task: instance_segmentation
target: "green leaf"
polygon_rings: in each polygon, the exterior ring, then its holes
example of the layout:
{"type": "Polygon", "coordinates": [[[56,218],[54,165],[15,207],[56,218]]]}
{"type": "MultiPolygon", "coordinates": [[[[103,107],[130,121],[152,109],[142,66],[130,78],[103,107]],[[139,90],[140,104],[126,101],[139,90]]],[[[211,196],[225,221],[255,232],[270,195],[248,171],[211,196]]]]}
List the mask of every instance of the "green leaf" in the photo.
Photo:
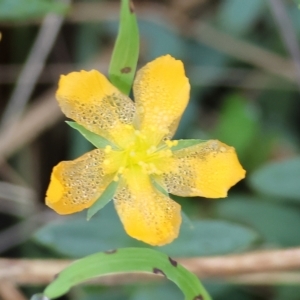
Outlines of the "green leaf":
{"type": "MultiPolygon", "coordinates": [[[[274,287],[274,300],[281,300],[285,299],[292,300],[297,300],[299,299],[300,289],[299,285],[278,285],[274,287]]],[[[299,272],[296,272],[292,274],[294,274],[298,276],[300,275],[299,272]]]]}
{"type": "Polygon", "coordinates": [[[266,7],[265,1],[257,0],[246,1],[234,0],[225,0],[220,3],[218,18],[218,25],[222,30],[234,35],[242,35],[251,30],[258,20],[266,7]]]}
{"type": "Polygon", "coordinates": [[[120,183],[116,181],[112,181],[105,190],[96,202],[88,209],[87,214],[87,220],[89,220],[110,201],[111,201],[115,194],[119,184],[120,183]]]}
{"type": "Polygon", "coordinates": [[[119,30],[116,42],[114,48],[110,64],[109,71],[109,77],[113,85],[114,85],[122,92],[127,95],[128,95],[131,89],[132,83],[134,78],[139,52],[139,35],[137,22],[136,17],[134,10],[133,3],[129,0],[122,0],[121,5],[121,9],[119,30]]]}
{"type": "Polygon", "coordinates": [[[47,286],[44,292],[45,296],[51,299],[59,297],[66,293],[75,285],[96,277],[120,273],[141,272],[164,275],[170,280],[174,282],[181,290],[185,296],[185,300],[196,299],[198,297],[204,300],[211,300],[209,295],[201,284],[198,278],[165,254],[150,249],[130,248],[124,248],[102,253],[96,253],[74,262],[60,273],[54,281],[47,286]]]}
{"type": "Polygon", "coordinates": [[[118,147],[113,144],[113,143],[99,135],[96,134],[88,130],[84,127],[75,122],[67,121],[65,122],[71,127],[79,131],[83,136],[84,137],[97,148],[103,149],[104,148],[108,145],[110,145],[113,149],[118,150],[118,147]]]}
{"type": "Polygon", "coordinates": [[[159,248],[165,253],[169,253],[174,256],[180,257],[208,256],[226,254],[236,252],[244,251],[252,245],[259,239],[259,235],[254,230],[231,222],[215,220],[205,220],[201,221],[197,220],[192,222],[192,228],[189,226],[182,226],[180,232],[180,236],[170,244],[159,248]]]}
{"type": "Polygon", "coordinates": [[[178,140],[178,144],[177,145],[172,147],[172,151],[177,151],[186,148],[194,146],[199,144],[202,143],[206,142],[205,140],[195,139],[186,139],[182,140],[178,140]]]}
{"type": "Polygon", "coordinates": [[[244,97],[235,93],[227,96],[224,102],[221,112],[218,124],[211,133],[212,136],[229,145],[234,147],[242,164],[247,171],[250,171],[267,159],[271,150],[273,138],[268,131],[265,131],[260,122],[261,120],[259,107],[244,97]]]}
{"type": "Polygon", "coordinates": [[[68,5],[56,1],[44,0],[0,0],[0,21],[22,21],[44,16],[46,14],[51,12],[56,13],[62,14],[67,13],[68,5]]]}
{"type": "Polygon", "coordinates": [[[240,155],[245,155],[245,154],[250,146],[253,150],[253,140],[260,130],[259,118],[257,108],[250,102],[246,98],[236,94],[231,94],[225,99],[220,116],[220,118],[218,123],[212,134],[225,143],[234,146],[240,155]]]}
{"type": "Polygon", "coordinates": [[[152,185],[153,185],[155,189],[156,189],[161,193],[166,196],[169,197],[169,194],[167,190],[158,183],[155,179],[156,178],[151,178],[152,185]]]}
{"type": "Polygon", "coordinates": [[[143,284],[139,284],[135,289],[129,300],[146,300],[161,299],[163,294],[163,300],[167,300],[182,299],[182,293],[177,289],[175,285],[170,282],[166,281],[165,282],[157,284],[148,284],[150,283],[143,284]]]}
{"type": "Polygon", "coordinates": [[[135,247],[143,244],[130,237],[126,234],[120,221],[115,211],[112,201],[110,201],[104,208],[89,221],[86,221],[86,217],[85,212],[79,213],[75,215],[62,217],[60,221],[53,221],[36,232],[33,238],[37,242],[65,256],[70,257],[79,258],[96,252],[123,247],[135,247]]]}
{"type": "Polygon", "coordinates": [[[300,242],[300,237],[299,232],[294,228],[300,228],[300,211],[293,207],[289,207],[276,203],[264,201],[263,199],[241,195],[229,198],[225,201],[215,202],[214,206],[218,216],[236,222],[240,222],[254,229],[259,233],[266,243],[274,247],[282,246],[287,247],[299,246],[300,242]]]}
{"type": "MultiPolygon", "coordinates": [[[[75,216],[64,217],[59,221],[54,221],[36,232],[34,236],[35,240],[46,247],[48,247],[66,256],[76,258],[88,255],[96,252],[123,247],[149,247],[149,246],[130,237],[126,234],[120,221],[116,213],[112,202],[110,202],[105,207],[88,222],[82,213],[75,216]]],[[[221,255],[244,250],[257,241],[258,237],[256,232],[244,226],[225,221],[209,220],[200,221],[195,219],[192,223],[192,230],[190,225],[182,224],[179,237],[172,242],[172,244],[159,248],[159,250],[170,255],[180,257],[186,257],[214,255],[221,255]]]]}
{"type": "Polygon", "coordinates": [[[249,181],[252,187],[257,191],[264,194],[283,199],[289,199],[300,203],[300,157],[294,158],[278,162],[270,163],[262,167],[255,172],[250,176],[249,181]]]}

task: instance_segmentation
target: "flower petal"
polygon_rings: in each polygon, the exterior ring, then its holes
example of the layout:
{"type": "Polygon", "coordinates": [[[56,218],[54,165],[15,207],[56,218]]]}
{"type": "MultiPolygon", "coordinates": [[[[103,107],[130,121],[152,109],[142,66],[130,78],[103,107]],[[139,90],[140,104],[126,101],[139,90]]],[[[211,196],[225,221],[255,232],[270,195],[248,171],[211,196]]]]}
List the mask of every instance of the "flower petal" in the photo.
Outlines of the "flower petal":
{"type": "Polygon", "coordinates": [[[131,126],[135,113],[135,106],[133,102],[110,83],[104,75],[95,70],[87,72],[85,71],[77,72],[73,72],[66,75],[62,75],[59,82],[59,86],[56,95],[58,101],[64,114],[89,130],[102,136],[116,143],[125,140],[123,144],[126,144],[126,137],[132,130],[131,126]]]}
{"type": "Polygon", "coordinates": [[[226,197],[229,188],[245,177],[245,172],[239,162],[234,148],[226,145],[216,140],[211,140],[197,145],[173,152],[173,156],[169,165],[164,171],[164,175],[165,183],[170,193],[181,196],[201,196],[209,198],[221,198],[226,197]]]}
{"type": "Polygon", "coordinates": [[[149,177],[140,171],[131,171],[124,173],[124,184],[120,186],[119,190],[114,199],[116,209],[127,233],[132,237],[154,246],[160,246],[172,242],[178,235],[181,222],[180,205],[175,202],[155,189],[151,184],[149,177]]]}
{"type": "Polygon", "coordinates": [[[141,130],[145,130],[147,131],[152,128],[152,132],[157,134],[160,139],[166,135],[171,136],[175,133],[176,130],[181,117],[188,103],[189,98],[190,86],[188,79],[185,75],[184,66],[180,60],[176,60],[169,55],[166,55],[158,58],[148,64],[138,71],[133,87],[137,109],[141,130]]]}
{"type": "Polygon", "coordinates": [[[109,175],[105,175],[102,168],[102,163],[105,156],[104,151],[97,149],[84,155],[73,161],[64,161],[59,163],[58,165],[54,167],[51,177],[51,181],[46,194],[46,204],[55,211],[60,214],[69,214],[77,212],[89,207],[97,200],[106,187],[110,182],[113,176],[109,175]]]}

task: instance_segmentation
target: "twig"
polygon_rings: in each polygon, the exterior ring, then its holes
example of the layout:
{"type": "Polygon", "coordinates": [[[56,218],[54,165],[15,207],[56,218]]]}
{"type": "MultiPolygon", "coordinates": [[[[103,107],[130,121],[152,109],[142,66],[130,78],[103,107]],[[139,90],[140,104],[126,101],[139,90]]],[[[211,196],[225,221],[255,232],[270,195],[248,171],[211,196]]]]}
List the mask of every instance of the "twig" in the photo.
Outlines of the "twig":
{"type": "Polygon", "coordinates": [[[0,298],[3,300],[26,300],[25,296],[21,293],[21,292],[12,282],[4,280],[1,280],[0,285],[0,298]]]}
{"type": "MultiPolygon", "coordinates": [[[[291,83],[287,80],[283,80],[277,76],[267,73],[262,70],[250,69],[244,68],[222,67],[200,65],[198,66],[190,66],[188,69],[188,75],[192,84],[204,86],[216,86],[214,85],[222,86],[239,87],[253,89],[265,89],[265,88],[277,90],[297,90],[297,85],[291,83]],[[220,74],[219,75],[217,80],[212,80],[210,74],[214,73],[220,74]],[[251,80],[244,80],[249,78],[251,80]]],[[[38,83],[56,84],[60,74],[65,74],[74,70],[74,64],[57,64],[48,64],[44,69],[39,78],[38,83]]],[[[20,65],[0,65],[1,72],[0,75],[0,83],[10,83],[14,82],[16,75],[20,69],[20,65]]]]}
{"type": "Polygon", "coordinates": [[[50,13],[44,19],[28,58],[23,69],[22,69],[15,88],[2,117],[1,126],[9,128],[7,127],[13,123],[13,119],[18,119],[21,115],[31,95],[37,80],[44,66],[46,60],[51,50],[62,25],[64,18],[63,16],[50,13]]]}
{"type": "MultiPolygon", "coordinates": [[[[14,184],[21,185],[24,187],[30,188],[28,185],[28,184],[20,174],[13,168],[9,162],[2,161],[0,165],[0,175],[3,180],[6,181],[10,182],[14,184]]],[[[0,160],[1,162],[1,158],[0,160]]]]}
{"type": "Polygon", "coordinates": [[[193,35],[196,39],[217,50],[232,56],[242,61],[257,67],[295,82],[296,80],[294,73],[294,67],[291,61],[269,51],[248,42],[240,40],[223,32],[214,28],[208,24],[203,22],[198,22],[195,27],[193,35]]]}
{"type": "Polygon", "coordinates": [[[47,209],[43,210],[37,211],[35,213],[29,216],[26,216],[26,219],[0,232],[0,254],[8,250],[13,247],[22,243],[29,239],[32,234],[42,225],[54,220],[54,219],[59,217],[51,211],[47,209]]]}
{"type": "MultiPolygon", "coordinates": [[[[55,99],[55,89],[50,89],[34,101],[22,118],[14,121],[13,127],[13,131],[0,130],[0,163],[13,154],[23,146],[38,137],[42,132],[56,124],[63,116],[63,115],[55,99]]],[[[103,51],[100,56],[94,58],[91,63],[87,64],[82,68],[89,69],[92,65],[92,68],[100,70],[105,73],[108,68],[107,52],[103,51]]]]}
{"type": "Polygon", "coordinates": [[[261,272],[263,273],[244,274],[237,276],[229,277],[225,279],[228,281],[234,283],[241,284],[262,285],[268,285],[289,284],[295,284],[299,285],[300,283],[300,273],[298,272],[261,272]]]}
{"type": "MultiPolygon", "coordinates": [[[[181,258],[176,260],[201,278],[220,279],[224,279],[233,282],[251,284],[264,283],[269,284],[273,284],[281,282],[300,282],[300,274],[291,272],[283,272],[281,271],[295,270],[300,268],[300,248],[294,248],[283,250],[275,250],[216,257],[192,258],[181,258]]],[[[71,260],[59,260],[55,259],[51,260],[5,259],[0,259],[0,281],[4,279],[23,285],[44,284],[48,283],[53,280],[55,276],[72,262],[71,260]]],[[[154,275],[138,274],[120,274],[97,279],[97,282],[106,285],[116,285],[141,281],[157,279],[154,275]]]]}
{"type": "MultiPolygon", "coordinates": [[[[29,215],[34,209],[34,201],[35,203],[37,198],[35,193],[32,189],[18,185],[0,181],[0,210],[3,212],[21,217],[25,217],[29,215]]],[[[0,234],[1,236],[1,231],[0,234]]]]}
{"type": "Polygon", "coordinates": [[[291,248],[291,249],[256,252],[236,255],[191,259],[182,259],[181,262],[190,270],[200,276],[208,277],[231,276],[260,272],[276,271],[291,270],[300,268],[300,248],[291,248]]]}
{"type": "Polygon", "coordinates": [[[13,130],[4,130],[0,131],[0,161],[7,157],[8,157],[20,148],[25,144],[29,142],[38,136],[42,132],[46,129],[50,127],[58,121],[62,116],[62,114],[54,98],[55,90],[53,89],[44,94],[41,100],[32,105],[28,111],[23,118],[15,122],[13,126],[13,130]]]}
{"type": "Polygon", "coordinates": [[[294,29],[290,18],[287,13],[286,8],[282,0],[269,0],[270,6],[272,11],[280,33],[281,37],[285,44],[287,49],[291,56],[294,62],[295,66],[295,74],[297,79],[297,83],[300,88],[300,50],[299,43],[297,39],[297,35],[294,29]]]}

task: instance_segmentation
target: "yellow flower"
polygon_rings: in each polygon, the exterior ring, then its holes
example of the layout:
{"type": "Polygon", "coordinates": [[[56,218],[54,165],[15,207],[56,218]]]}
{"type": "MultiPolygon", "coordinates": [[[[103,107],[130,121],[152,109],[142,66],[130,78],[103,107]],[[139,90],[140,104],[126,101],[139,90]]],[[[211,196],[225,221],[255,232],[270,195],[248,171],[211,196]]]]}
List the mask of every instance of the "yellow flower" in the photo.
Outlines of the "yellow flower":
{"type": "Polygon", "coordinates": [[[115,147],[108,145],[104,148],[91,151],[73,161],[63,161],[54,167],[49,187],[47,191],[46,204],[60,214],[74,213],[90,207],[99,197],[112,181],[118,181],[118,186],[114,199],[114,205],[127,233],[131,236],[152,245],[164,245],[174,240],[178,235],[181,222],[180,206],[155,187],[154,181],[170,193],[181,196],[201,196],[211,198],[226,197],[228,189],[244,177],[245,173],[238,160],[234,149],[216,140],[211,140],[184,148],[176,147],[181,141],[172,141],[171,139],[176,130],[189,98],[190,86],[185,74],[182,62],[166,54],[149,63],[138,72],[133,87],[135,103],[110,83],[105,76],[95,70],[89,71],[73,72],[61,78],[56,96],[63,113],[90,131],[110,141],[115,147]]]}

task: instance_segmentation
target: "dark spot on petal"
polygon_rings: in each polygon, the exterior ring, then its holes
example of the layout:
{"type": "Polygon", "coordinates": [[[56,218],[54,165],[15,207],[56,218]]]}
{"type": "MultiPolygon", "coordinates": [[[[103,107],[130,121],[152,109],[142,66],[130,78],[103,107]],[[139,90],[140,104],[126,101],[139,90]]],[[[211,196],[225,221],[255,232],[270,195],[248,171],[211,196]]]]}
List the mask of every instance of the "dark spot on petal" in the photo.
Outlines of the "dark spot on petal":
{"type": "Polygon", "coordinates": [[[199,295],[195,297],[194,296],[193,300],[203,300],[204,298],[200,295],[199,295]]]}
{"type": "Polygon", "coordinates": [[[177,261],[173,260],[170,256],[169,259],[169,260],[171,264],[175,267],[177,267],[177,263],[178,265],[177,261]]]}
{"type": "Polygon", "coordinates": [[[121,69],[121,73],[125,73],[126,74],[131,72],[131,68],[129,67],[125,67],[121,69]]]}
{"type": "Polygon", "coordinates": [[[113,254],[117,252],[117,250],[116,249],[112,249],[112,250],[105,251],[106,254],[113,254]]]}
{"type": "Polygon", "coordinates": [[[54,279],[57,279],[60,273],[58,273],[54,275],[54,279]]]}
{"type": "Polygon", "coordinates": [[[165,273],[161,270],[157,268],[153,268],[153,272],[154,274],[158,274],[162,275],[166,277],[165,273]]]}
{"type": "Polygon", "coordinates": [[[133,3],[131,0],[129,4],[130,7],[129,8],[131,13],[134,13],[135,12],[135,8],[133,3]]]}

